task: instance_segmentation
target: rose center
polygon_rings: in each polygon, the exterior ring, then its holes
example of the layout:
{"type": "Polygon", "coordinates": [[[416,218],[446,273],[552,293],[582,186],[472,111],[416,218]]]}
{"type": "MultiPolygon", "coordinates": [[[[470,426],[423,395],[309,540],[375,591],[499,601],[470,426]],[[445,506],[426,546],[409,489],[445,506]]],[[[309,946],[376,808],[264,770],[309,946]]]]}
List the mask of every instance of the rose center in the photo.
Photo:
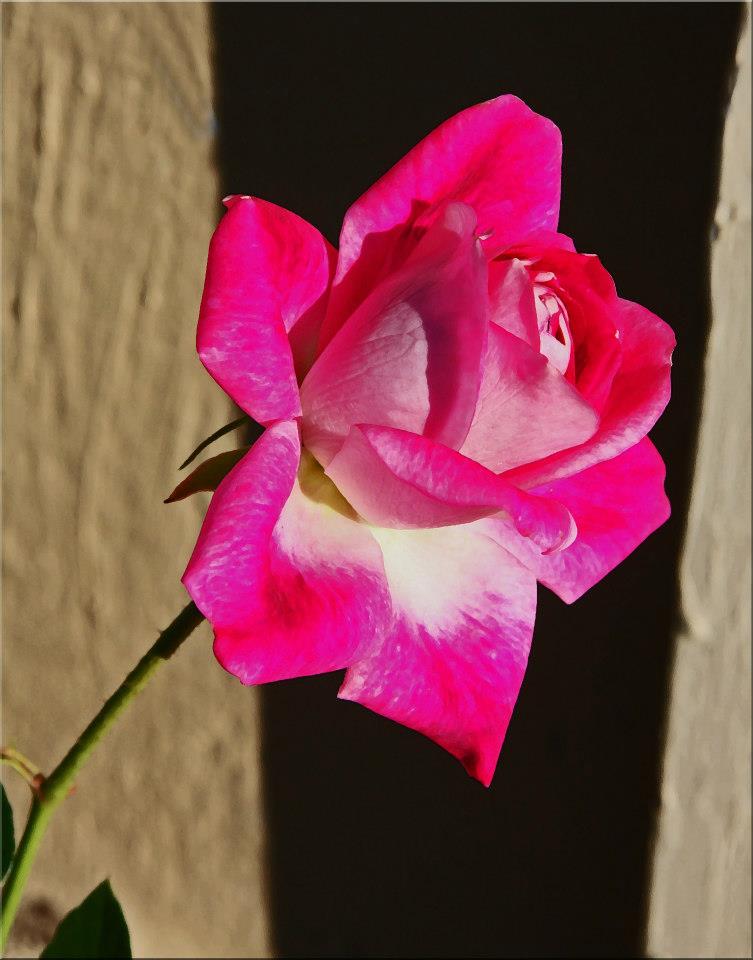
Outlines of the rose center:
{"type": "Polygon", "coordinates": [[[570,366],[572,355],[572,338],[567,311],[559,297],[548,284],[554,279],[554,274],[547,272],[540,272],[534,279],[534,295],[540,341],[540,351],[561,374],[566,374],[570,366]]]}

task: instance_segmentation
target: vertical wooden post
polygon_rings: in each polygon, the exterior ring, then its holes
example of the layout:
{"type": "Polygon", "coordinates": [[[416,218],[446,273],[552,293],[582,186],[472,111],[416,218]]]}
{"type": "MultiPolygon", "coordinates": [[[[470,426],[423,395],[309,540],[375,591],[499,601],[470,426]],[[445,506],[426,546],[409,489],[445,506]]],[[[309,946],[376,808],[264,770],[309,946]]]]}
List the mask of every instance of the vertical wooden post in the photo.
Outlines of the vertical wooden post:
{"type": "Polygon", "coordinates": [[[707,356],[702,420],[692,499],[681,571],[683,631],[678,637],[664,769],[661,811],[653,877],[648,945],[651,956],[750,957],[751,945],[751,685],[751,219],[751,79],[750,16],[738,50],[738,74],[725,127],[719,201],[712,250],[712,285],[713,317],[707,356]]]}

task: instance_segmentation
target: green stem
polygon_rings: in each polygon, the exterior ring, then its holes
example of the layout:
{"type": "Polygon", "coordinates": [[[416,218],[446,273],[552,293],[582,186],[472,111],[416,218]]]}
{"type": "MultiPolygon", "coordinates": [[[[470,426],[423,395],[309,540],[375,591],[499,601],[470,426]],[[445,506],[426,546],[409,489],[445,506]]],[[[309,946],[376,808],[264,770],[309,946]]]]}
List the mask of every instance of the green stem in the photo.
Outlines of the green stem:
{"type": "Polygon", "coordinates": [[[45,830],[56,808],[69,792],[75,777],[98,742],[147,682],[162,662],[168,659],[204,619],[194,603],[189,603],[166,629],[105,703],[51,775],[42,783],[39,795],[33,800],[25,829],[12,863],[3,891],[2,916],[0,923],[0,949],[4,949],[19,905],[23,890],[45,830]]]}

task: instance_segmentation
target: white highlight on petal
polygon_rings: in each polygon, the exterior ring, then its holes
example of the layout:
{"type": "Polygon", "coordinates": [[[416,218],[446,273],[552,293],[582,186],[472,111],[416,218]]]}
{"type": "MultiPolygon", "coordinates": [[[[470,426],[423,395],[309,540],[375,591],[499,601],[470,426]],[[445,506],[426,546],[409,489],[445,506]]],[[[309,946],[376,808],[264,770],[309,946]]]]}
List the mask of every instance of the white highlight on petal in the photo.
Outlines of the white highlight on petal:
{"type": "Polygon", "coordinates": [[[497,572],[499,565],[498,545],[491,540],[479,535],[475,523],[434,529],[402,530],[371,527],[371,533],[381,548],[386,576],[395,607],[414,621],[421,623],[431,635],[451,634],[455,628],[475,620],[480,629],[497,629],[490,621],[489,598],[495,596],[498,604],[515,608],[518,597],[500,595],[497,572]]]}

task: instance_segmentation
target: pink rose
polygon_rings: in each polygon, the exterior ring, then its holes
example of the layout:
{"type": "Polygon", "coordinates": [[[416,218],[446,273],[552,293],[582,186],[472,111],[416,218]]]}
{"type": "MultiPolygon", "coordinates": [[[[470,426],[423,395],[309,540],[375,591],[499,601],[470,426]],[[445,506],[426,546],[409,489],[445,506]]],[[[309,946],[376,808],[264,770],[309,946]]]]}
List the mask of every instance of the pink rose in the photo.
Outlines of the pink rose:
{"type": "Polygon", "coordinates": [[[668,402],[673,333],[657,316],[619,296],[596,256],[578,254],[570,240],[557,232],[562,144],[556,127],[510,95],[469,108],[441,125],[356,201],[345,216],[338,252],[312,226],[284,209],[253,197],[233,197],[211,243],[197,338],[199,355],[210,373],[239,406],[268,429],[218,485],[182,582],[214,628],[216,657],[242,683],[253,684],[347,668],[340,695],[426,734],[461,760],[472,777],[490,783],[526,666],[535,616],[537,579],[571,603],[613,568],[669,516],[662,460],[646,435],[668,402]]]}

